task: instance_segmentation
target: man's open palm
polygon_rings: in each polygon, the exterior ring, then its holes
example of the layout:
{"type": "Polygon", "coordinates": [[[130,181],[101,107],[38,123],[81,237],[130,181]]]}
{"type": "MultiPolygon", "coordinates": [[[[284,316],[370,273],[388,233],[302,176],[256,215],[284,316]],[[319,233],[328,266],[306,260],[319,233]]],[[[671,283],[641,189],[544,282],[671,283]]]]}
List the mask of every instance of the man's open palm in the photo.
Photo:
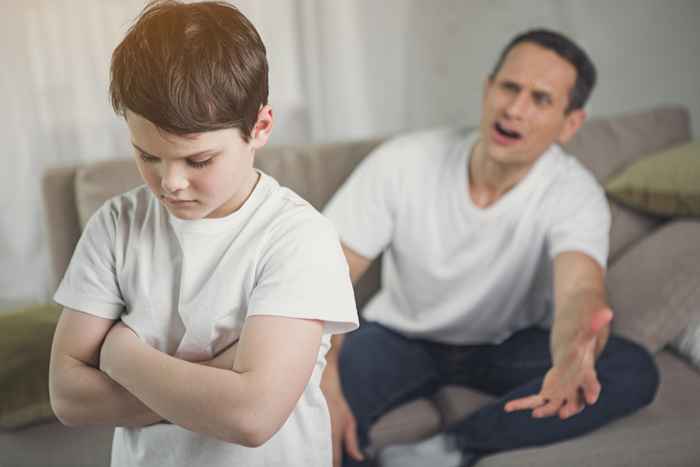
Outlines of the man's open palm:
{"type": "Polygon", "coordinates": [[[593,314],[589,331],[580,333],[566,358],[558,365],[551,368],[545,375],[541,389],[538,394],[509,401],[505,406],[505,411],[510,412],[520,410],[532,410],[532,416],[538,418],[551,416],[558,414],[561,419],[566,419],[581,412],[585,406],[595,404],[598,399],[601,389],[595,370],[595,361],[596,337],[601,329],[607,325],[612,319],[612,310],[605,308],[593,314]]]}

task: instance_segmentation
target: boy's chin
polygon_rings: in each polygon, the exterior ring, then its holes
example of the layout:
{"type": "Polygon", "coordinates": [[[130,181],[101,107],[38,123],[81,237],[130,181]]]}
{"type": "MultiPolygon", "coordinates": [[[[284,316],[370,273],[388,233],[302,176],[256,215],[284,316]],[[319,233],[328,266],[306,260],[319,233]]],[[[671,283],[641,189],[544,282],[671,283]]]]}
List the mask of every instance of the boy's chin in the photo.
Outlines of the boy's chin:
{"type": "Polygon", "coordinates": [[[181,220],[198,220],[202,219],[206,217],[206,213],[196,210],[186,210],[174,208],[166,205],[167,211],[173,216],[181,220]]]}

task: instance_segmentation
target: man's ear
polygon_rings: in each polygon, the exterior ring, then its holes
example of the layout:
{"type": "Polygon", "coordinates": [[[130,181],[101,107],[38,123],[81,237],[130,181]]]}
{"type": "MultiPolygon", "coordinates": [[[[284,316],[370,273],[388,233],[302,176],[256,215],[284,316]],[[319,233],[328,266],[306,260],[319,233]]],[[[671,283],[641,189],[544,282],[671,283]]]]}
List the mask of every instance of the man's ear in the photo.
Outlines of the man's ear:
{"type": "Polygon", "coordinates": [[[250,145],[255,150],[262,148],[268,141],[273,127],[273,113],[270,105],[266,105],[262,107],[258,113],[257,120],[251,132],[250,145]]]}
{"type": "Polygon", "coordinates": [[[565,118],[564,124],[557,140],[559,144],[564,144],[571,140],[578,130],[583,124],[588,116],[583,109],[577,109],[568,113],[565,118]]]}
{"type": "Polygon", "coordinates": [[[489,74],[484,81],[482,92],[482,106],[485,102],[487,97],[487,95],[490,89],[494,82],[493,76],[489,74]]]}

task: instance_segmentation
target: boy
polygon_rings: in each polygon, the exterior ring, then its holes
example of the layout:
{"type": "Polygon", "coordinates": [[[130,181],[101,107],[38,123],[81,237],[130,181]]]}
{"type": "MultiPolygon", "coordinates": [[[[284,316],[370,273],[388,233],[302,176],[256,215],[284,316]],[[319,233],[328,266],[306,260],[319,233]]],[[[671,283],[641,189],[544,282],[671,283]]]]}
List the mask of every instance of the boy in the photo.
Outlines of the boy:
{"type": "Polygon", "coordinates": [[[267,65],[264,46],[252,24],[236,9],[227,3],[161,1],[148,5],[113,54],[110,92],[114,109],[127,120],[138,169],[147,184],[110,200],[90,219],[54,299],[65,307],[54,337],[50,373],[51,403],[58,417],[66,425],[108,424],[116,426],[112,452],[113,466],[329,466],[331,461],[330,421],[319,383],[331,334],[356,329],[357,317],[348,270],[333,227],[307,203],[253,166],[255,152],[267,142],[274,121],[267,100],[267,65]]]}

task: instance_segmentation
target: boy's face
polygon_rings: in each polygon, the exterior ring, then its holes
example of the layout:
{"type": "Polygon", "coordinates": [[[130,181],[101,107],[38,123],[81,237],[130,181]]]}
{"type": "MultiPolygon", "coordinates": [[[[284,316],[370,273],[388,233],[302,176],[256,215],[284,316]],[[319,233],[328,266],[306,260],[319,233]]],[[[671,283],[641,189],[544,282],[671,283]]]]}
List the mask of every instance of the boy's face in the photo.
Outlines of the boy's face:
{"type": "Polygon", "coordinates": [[[161,130],[148,120],[135,113],[127,111],[126,116],[137,165],[142,177],[152,191],[173,216],[183,219],[197,219],[222,217],[232,213],[242,206],[257,182],[257,173],[253,167],[255,150],[263,146],[266,142],[271,129],[272,115],[268,106],[261,110],[259,119],[249,142],[242,140],[239,129],[226,129],[181,136],[173,135],[161,130]]]}
{"type": "Polygon", "coordinates": [[[574,66],[553,52],[533,43],[526,42],[515,46],[507,55],[500,69],[492,79],[487,80],[483,102],[481,129],[482,140],[490,158],[504,165],[530,166],[554,143],[565,143],[572,137],[585,119],[585,113],[579,109],[567,113],[570,92],[575,83],[577,74],[574,66]]]}

